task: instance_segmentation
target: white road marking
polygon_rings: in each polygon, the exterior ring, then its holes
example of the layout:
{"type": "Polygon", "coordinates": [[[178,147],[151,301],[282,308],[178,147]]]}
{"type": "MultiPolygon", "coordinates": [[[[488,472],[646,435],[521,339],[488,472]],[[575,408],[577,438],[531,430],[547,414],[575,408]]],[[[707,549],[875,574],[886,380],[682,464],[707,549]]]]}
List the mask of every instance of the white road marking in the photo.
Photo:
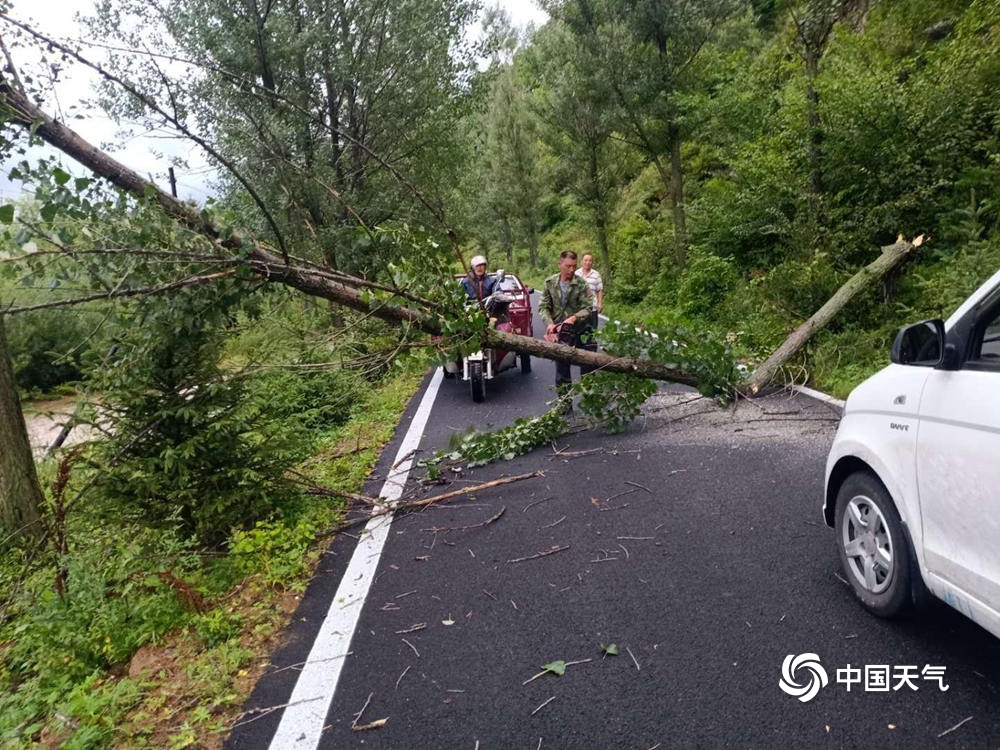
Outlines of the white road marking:
{"type": "MultiPolygon", "coordinates": [[[[347,655],[364,603],[373,580],[392,520],[392,514],[371,518],[365,527],[290,697],[278,728],[270,744],[271,750],[314,748],[318,746],[326,719],[345,659],[335,658],[331,661],[329,654],[347,655]]],[[[442,379],[442,370],[438,368],[425,392],[392,464],[395,468],[384,484],[378,496],[393,505],[400,497],[412,465],[412,454],[418,447],[442,379]]]]}

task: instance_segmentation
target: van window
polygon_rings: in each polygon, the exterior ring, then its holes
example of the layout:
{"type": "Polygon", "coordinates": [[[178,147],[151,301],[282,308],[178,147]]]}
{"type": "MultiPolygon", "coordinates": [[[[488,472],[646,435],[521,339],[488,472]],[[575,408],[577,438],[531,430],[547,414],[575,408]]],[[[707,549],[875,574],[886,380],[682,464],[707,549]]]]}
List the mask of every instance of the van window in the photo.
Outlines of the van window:
{"type": "Polygon", "coordinates": [[[975,339],[969,364],[975,364],[980,365],[975,369],[980,369],[984,366],[993,369],[1000,370],[1000,308],[995,308],[985,316],[985,323],[978,325],[975,330],[975,339]]]}

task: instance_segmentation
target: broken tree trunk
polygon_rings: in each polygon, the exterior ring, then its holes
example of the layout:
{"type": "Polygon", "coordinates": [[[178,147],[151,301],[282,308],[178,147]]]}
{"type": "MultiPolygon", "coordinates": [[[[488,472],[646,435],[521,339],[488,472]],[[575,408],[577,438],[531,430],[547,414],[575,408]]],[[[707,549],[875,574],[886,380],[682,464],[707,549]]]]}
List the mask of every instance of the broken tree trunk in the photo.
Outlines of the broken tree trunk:
{"type": "MultiPolygon", "coordinates": [[[[287,285],[312,296],[319,297],[396,324],[409,325],[432,335],[442,333],[442,319],[432,311],[370,302],[360,290],[364,280],[358,279],[358,287],[334,279],[322,271],[289,264],[277,253],[267,249],[247,234],[236,232],[223,238],[220,229],[195,208],[176,199],[79,136],[76,132],[53,119],[0,76],[0,99],[6,106],[13,122],[34,131],[36,135],[116,186],[138,197],[151,196],[171,217],[228,249],[238,251],[244,263],[262,279],[287,285]]],[[[490,329],[485,335],[488,344],[545,358],[585,365],[599,369],[697,386],[698,378],[689,373],[649,361],[620,358],[490,329]]],[[[350,279],[345,274],[337,278],[350,279]]]]}
{"type": "MultiPolygon", "coordinates": [[[[138,197],[151,195],[171,217],[216,242],[220,247],[236,251],[244,264],[266,281],[282,283],[300,291],[397,324],[408,325],[433,335],[441,334],[442,318],[431,309],[414,309],[402,306],[372,303],[359,291],[367,282],[341,274],[334,277],[322,271],[292,264],[245,233],[235,232],[223,237],[219,227],[195,208],[179,201],[93,145],[45,113],[0,74],[0,102],[12,122],[31,130],[42,139],[118,187],[138,197]]],[[[894,268],[920,244],[922,237],[911,243],[900,237],[895,244],[885,247],[880,257],[853,277],[814,315],[797,329],[743,384],[750,395],[758,392],[817,330],[825,326],[854,295],[870,282],[894,268]]],[[[495,330],[487,330],[484,344],[555,360],[580,364],[603,370],[698,386],[700,381],[695,375],[650,361],[619,358],[495,330]]]]}
{"type": "Polygon", "coordinates": [[[897,266],[923,243],[923,234],[910,242],[900,235],[894,244],[883,247],[880,257],[862,269],[848,280],[817,312],[797,328],[750,376],[744,383],[749,393],[755,394],[774,377],[783,365],[800,350],[816,331],[822,328],[859,292],[875,280],[880,278],[897,266]]]}

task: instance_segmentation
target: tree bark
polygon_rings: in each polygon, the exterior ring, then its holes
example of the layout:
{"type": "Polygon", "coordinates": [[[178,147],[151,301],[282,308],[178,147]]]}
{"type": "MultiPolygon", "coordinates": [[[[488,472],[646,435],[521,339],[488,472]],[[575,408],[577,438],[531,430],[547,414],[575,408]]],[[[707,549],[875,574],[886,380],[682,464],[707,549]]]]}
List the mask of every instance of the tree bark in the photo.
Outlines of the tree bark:
{"type": "Polygon", "coordinates": [[[5,537],[9,535],[27,537],[38,536],[41,532],[39,521],[43,495],[39,482],[15,382],[4,329],[3,316],[0,316],[0,527],[5,537]]]}
{"type": "Polygon", "coordinates": [[[684,202],[684,193],[683,174],[681,156],[681,140],[680,129],[676,120],[676,112],[672,112],[672,119],[668,127],[668,132],[671,149],[671,164],[670,199],[674,223],[675,249],[675,257],[678,269],[685,269],[687,261],[687,248],[686,213],[684,202]]]}
{"type": "Polygon", "coordinates": [[[847,281],[816,313],[797,328],[768,359],[755,370],[744,383],[750,393],[755,394],[775,376],[779,370],[791,357],[795,355],[816,331],[828,324],[832,319],[858,292],[896,267],[923,243],[923,235],[908,243],[901,235],[894,244],[883,247],[880,257],[862,269],[847,281]]]}

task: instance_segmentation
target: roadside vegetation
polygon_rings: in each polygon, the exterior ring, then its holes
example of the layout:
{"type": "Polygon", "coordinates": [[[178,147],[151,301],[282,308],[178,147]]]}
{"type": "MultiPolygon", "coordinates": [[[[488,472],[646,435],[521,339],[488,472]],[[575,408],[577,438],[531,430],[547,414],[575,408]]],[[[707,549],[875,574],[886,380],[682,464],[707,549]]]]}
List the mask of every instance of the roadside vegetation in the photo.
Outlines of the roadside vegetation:
{"type": "MultiPolygon", "coordinates": [[[[419,363],[355,366],[348,348],[331,345],[325,312],[287,299],[263,301],[253,315],[237,311],[225,346],[211,349],[211,361],[225,363],[211,395],[183,394],[183,377],[177,383],[182,404],[165,405],[165,394],[150,382],[124,384],[105,372],[94,406],[103,425],[123,392],[142,396],[128,414],[154,420],[143,453],[123,449],[126,420],[114,419],[115,432],[99,442],[73,448],[39,464],[48,499],[42,546],[30,548],[5,545],[0,560],[0,744],[81,747],[127,746],[172,747],[219,747],[229,727],[240,720],[241,705],[266,665],[334,528],[343,519],[346,503],[336,495],[359,492],[424,372],[419,363]],[[316,485],[329,491],[321,497],[307,492],[316,485]]],[[[173,347],[206,350],[187,329],[173,347]]]]}
{"type": "MultiPolygon", "coordinates": [[[[901,323],[946,315],[1000,265],[997,193],[1000,186],[1000,5],[990,0],[715,0],[697,3],[597,0],[546,3],[550,22],[520,34],[502,13],[489,11],[481,40],[460,41],[478,6],[464,0],[389,1],[382,31],[370,29],[371,5],[306,2],[250,19],[222,0],[178,1],[168,18],[153,18],[147,4],[113,0],[89,20],[93,36],[128,49],[156,49],[186,71],[154,67],[146,54],[115,54],[103,61],[103,105],[116,117],[201,143],[221,175],[211,202],[194,207],[80,149],[38,108],[59,65],[85,65],[105,52],[56,39],[0,14],[11,55],[2,73],[3,162],[26,193],[0,209],[0,363],[8,363],[19,391],[0,392],[0,408],[43,394],[71,393],[80,404],[73,418],[101,439],[63,447],[38,462],[40,493],[7,482],[18,432],[13,419],[0,427],[0,744],[15,746],[218,746],[239,712],[347,504],[338,497],[358,492],[426,368],[479,345],[486,333],[483,311],[467,309],[450,277],[476,252],[539,288],[563,250],[592,253],[605,281],[605,314],[627,324],[606,334],[603,348],[616,356],[652,359],[721,399],[732,395],[740,365],[757,364],[898,235],[930,237],[907,261],[860,293],[784,367],[775,384],[806,383],[841,396],[887,361],[890,342],[901,323]],[[23,146],[38,134],[106,178],[78,175],[54,159],[29,160],[23,146]],[[32,48],[45,50],[39,71],[9,67],[32,48]],[[631,332],[635,325],[661,334],[655,345],[631,332]]],[[[529,451],[567,429],[556,409],[492,434],[458,436],[451,449],[423,463],[433,477],[453,462],[482,463],[529,451]]],[[[649,381],[607,371],[577,387],[581,410],[596,424],[622,430],[653,389],[649,381]]]]}

